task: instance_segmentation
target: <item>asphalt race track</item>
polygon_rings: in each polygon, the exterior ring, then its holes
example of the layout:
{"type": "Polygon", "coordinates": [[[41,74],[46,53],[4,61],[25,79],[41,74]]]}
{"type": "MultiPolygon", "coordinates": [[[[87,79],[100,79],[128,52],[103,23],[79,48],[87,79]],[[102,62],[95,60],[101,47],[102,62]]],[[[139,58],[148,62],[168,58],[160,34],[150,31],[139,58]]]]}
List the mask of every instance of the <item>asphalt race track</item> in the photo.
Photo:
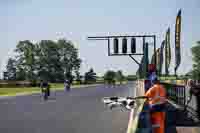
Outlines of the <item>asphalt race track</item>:
{"type": "Polygon", "coordinates": [[[47,101],[43,100],[40,94],[29,95],[25,96],[21,96],[6,98],[0,98],[0,133],[126,133],[129,117],[129,111],[123,112],[119,109],[109,110],[101,101],[101,97],[112,96],[132,96],[133,94],[134,82],[125,85],[117,86],[114,88],[105,87],[104,85],[100,85],[93,87],[80,88],[74,89],[70,92],[59,91],[51,93],[51,98],[47,101]]]}

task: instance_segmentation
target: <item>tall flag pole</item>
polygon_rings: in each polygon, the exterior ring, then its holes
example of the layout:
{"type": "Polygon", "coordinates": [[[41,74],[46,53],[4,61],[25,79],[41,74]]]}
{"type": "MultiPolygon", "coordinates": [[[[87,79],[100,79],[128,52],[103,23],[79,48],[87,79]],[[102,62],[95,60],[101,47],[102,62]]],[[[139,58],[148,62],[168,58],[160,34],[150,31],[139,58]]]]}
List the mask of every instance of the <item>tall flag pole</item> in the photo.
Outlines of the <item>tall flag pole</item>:
{"type": "Polygon", "coordinates": [[[159,70],[160,74],[162,74],[162,70],[163,62],[163,52],[165,44],[165,40],[163,40],[161,44],[160,53],[160,69],[159,70]]]}
{"type": "Polygon", "coordinates": [[[156,59],[157,57],[156,67],[158,71],[158,75],[160,75],[160,66],[161,68],[160,63],[160,49],[159,47],[156,51],[156,59]]]}
{"type": "Polygon", "coordinates": [[[141,60],[141,62],[139,66],[138,71],[139,75],[143,77],[144,75],[144,69],[145,61],[145,57],[143,56],[141,60]]]}
{"type": "Polygon", "coordinates": [[[174,67],[175,75],[176,75],[177,70],[181,62],[181,55],[180,46],[181,32],[181,9],[180,9],[176,18],[175,33],[175,69],[174,67]]]}
{"type": "Polygon", "coordinates": [[[169,70],[168,70],[170,65],[171,59],[171,55],[170,40],[170,29],[169,27],[166,33],[165,42],[165,74],[168,75],[169,75],[169,70]]]}
{"type": "Polygon", "coordinates": [[[155,61],[156,52],[154,53],[153,54],[151,60],[151,64],[155,64],[156,66],[155,61]]]}

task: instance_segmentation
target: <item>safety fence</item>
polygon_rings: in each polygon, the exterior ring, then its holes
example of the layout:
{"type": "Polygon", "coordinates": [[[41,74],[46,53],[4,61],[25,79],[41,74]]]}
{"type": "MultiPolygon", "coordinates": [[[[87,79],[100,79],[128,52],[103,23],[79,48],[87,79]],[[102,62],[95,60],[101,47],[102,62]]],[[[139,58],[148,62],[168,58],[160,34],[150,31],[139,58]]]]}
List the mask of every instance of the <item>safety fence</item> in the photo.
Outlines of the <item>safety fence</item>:
{"type": "Polygon", "coordinates": [[[185,86],[183,85],[170,84],[166,83],[161,83],[165,86],[167,93],[167,95],[168,99],[173,101],[177,104],[183,106],[187,105],[186,104],[186,95],[185,86]]]}
{"type": "MultiPolygon", "coordinates": [[[[196,97],[194,96],[192,96],[191,101],[188,103],[187,99],[190,97],[189,90],[190,89],[183,84],[174,84],[170,83],[162,82],[162,85],[166,88],[167,94],[167,98],[183,108],[187,106],[187,111],[192,114],[196,119],[197,110],[197,106],[196,97]]],[[[145,113],[145,105],[145,101],[141,99],[141,103],[139,107],[133,112],[132,113],[131,118],[129,122],[127,133],[149,133],[151,129],[151,126],[148,125],[150,124],[149,122],[148,113],[145,113]]],[[[145,80],[139,80],[135,83],[137,83],[137,87],[135,89],[135,96],[144,95],[145,91],[145,80]]]]}
{"type": "MultiPolygon", "coordinates": [[[[167,94],[167,98],[172,101],[178,105],[183,107],[183,108],[187,107],[187,110],[193,114],[196,115],[197,113],[197,101],[196,96],[192,95],[192,98],[190,95],[190,88],[185,85],[185,81],[183,80],[174,80],[173,83],[168,80],[164,81],[161,81],[162,85],[166,88],[167,94]],[[190,99],[190,101],[187,100],[190,99]]],[[[144,93],[145,84],[144,86],[145,80],[139,80],[138,83],[140,85],[138,90],[138,94],[141,95],[145,94],[144,93]]]]}
{"type": "Polygon", "coordinates": [[[178,105],[179,105],[184,108],[187,109],[188,113],[189,113],[196,117],[197,115],[197,103],[198,105],[196,98],[196,96],[192,96],[191,98],[190,92],[190,88],[185,86],[186,85],[179,85],[166,83],[162,83],[165,87],[167,91],[167,93],[168,99],[174,102],[178,105]]]}

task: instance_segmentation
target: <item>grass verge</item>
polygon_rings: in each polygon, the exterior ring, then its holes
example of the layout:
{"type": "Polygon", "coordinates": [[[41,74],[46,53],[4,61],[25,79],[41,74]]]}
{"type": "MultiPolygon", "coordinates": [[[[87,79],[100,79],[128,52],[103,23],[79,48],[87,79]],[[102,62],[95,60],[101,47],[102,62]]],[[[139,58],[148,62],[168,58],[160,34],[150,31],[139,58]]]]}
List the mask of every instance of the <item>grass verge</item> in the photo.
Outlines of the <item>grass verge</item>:
{"type": "MultiPolygon", "coordinates": [[[[40,93],[41,91],[39,87],[22,87],[20,88],[0,88],[0,96],[10,96],[23,95],[27,94],[40,93]]],[[[62,90],[64,90],[64,85],[62,84],[57,84],[53,83],[52,85],[51,83],[51,91],[62,90]]],[[[84,87],[95,86],[99,84],[92,84],[90,85],[73,85],[72,88],[80,88],[84,87]]]]}
{"type": "MultiPolygon", "coordinates": [[[[0,96],[10,96],[23,95],[36,93],[40,93],[41,91],[39,87],[22,87],[20,88],[0,88],[0,96]]],[[[51,83],[51,91],[62,90],[64,90],[64,85],[61,83],[51,83]]],[[[88,84],[84,85],[73,85],[72,88],[81,88],[86,87],[99,85],[97,84],[88,84]]],[[[123,81],[122,84],[126,84],[127,82],[128,81],[123,81]]],[[[119,82],[115,83],[118,84],[119,84],[119,82]]]]}

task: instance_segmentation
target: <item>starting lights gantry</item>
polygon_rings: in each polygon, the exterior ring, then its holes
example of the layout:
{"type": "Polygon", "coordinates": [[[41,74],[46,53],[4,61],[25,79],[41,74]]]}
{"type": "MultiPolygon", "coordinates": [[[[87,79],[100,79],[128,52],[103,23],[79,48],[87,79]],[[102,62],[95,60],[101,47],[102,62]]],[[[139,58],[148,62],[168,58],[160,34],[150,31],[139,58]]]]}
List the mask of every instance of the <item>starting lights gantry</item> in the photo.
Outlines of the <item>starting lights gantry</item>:
{"type": "MultiPolygon", "coordinates": [[[[156,51],[156,35],[125,35],[123,36],[90,36],[86,38],[89,40],[102,40],[107,41],[108,49],[108,56],[128,56],[132,58],[135,62],[136,63],[140,66],[140,65],[144,65],[144,70],[147,70],[144,72],[147,72],[148,64],[148,53],[149,55],[148,48],[150,43],[146,42],[146,38],[152,38],[153,40],[154,54],[156,51]],[[137,51],[137,47],[136,40],[140,38],[141,39],[142,37],[142,44],[138,44],[141,45],[143,45],[143,51],[142,53],[138,53],[137,51]],[[133,57],[135,55],[144,56],[145,63],[143,64],[142,64],[139,62],[133,57]],[[129,49],[130,47],[130,52],[128,52],[128,48],[127,39],[131,39],[131,43],[129,49]],[[110,43],[112,39],[113,41],[113,52],[111,52],[111,45],[110,43]],[[120,53],[119,50],[119,45],[121,44],[122,45],[122,49],[120,53]],[[121,43],[118,42],[121,38],[121,43]]],[[[156,55],[155,58],[155,62],[154,62],[156,65],[156,55]]]]}

